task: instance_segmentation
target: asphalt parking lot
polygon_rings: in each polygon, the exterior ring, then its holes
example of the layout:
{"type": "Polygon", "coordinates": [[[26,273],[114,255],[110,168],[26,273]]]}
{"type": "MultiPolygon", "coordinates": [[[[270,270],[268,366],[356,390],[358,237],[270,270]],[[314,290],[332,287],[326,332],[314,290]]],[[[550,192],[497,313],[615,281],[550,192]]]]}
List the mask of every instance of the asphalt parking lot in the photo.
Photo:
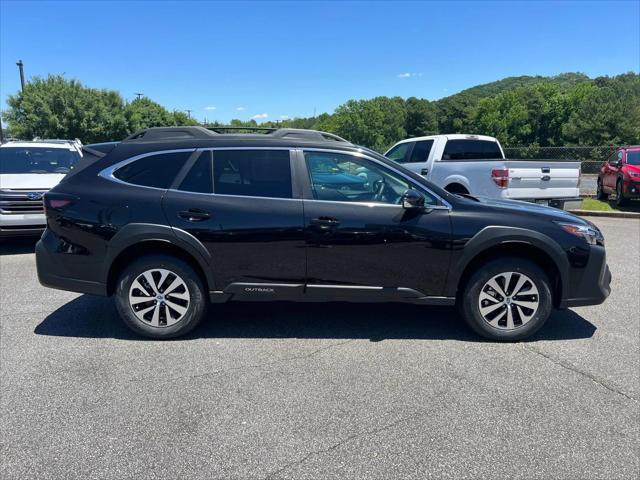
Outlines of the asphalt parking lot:
{"type": "Polygon", "coordinates": [[[331,478],[637,478],[640,467],[640,222],[634,219],[593,218],[605,233],[614,291],[604,305],[557,312],[532,341],[516,344],[497,344],[479,340],[464,327],[452,309],[399,305],[250,303],[221,305],[211,311],[209,321],[185,340],[158,342],[136,338],[122,325],[110,300],[41,288],[36,279],[32,239],[0,243],[1,336],[0,341],[0,478],[71,478],[318,479],[331,478]]]}

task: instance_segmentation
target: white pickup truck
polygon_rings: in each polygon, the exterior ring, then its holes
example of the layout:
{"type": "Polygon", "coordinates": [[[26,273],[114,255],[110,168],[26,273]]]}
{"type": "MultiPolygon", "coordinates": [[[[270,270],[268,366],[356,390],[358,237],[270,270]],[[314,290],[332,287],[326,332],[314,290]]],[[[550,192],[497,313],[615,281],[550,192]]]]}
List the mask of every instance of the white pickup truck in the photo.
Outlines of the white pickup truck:
{"type": "Polygon", "coordinates": [[[430,181],[452,193],[467,194],[492,198],[530,201],[563,209],[571,209],[580,208],[582,201],[579,195],[580,177],[580,162],[536,160],[507,160],[498,140],[492,137],[477,135],[454,134],[421,137],[404,140],[395,144],[384,155],[411,170],[426,177],[430,181]]]}

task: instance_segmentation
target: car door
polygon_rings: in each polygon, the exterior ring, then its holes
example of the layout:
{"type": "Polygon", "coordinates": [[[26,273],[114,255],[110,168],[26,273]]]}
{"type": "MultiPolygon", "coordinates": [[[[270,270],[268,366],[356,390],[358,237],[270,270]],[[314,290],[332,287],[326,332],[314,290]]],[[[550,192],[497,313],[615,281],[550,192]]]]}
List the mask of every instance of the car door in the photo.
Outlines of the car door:
{"type": "Polygon", "coordinates": [[[432,149],[434,142],[434,139],[422,140],[417,141],[400,143],[388,151],[384,156],[401,164],[406,168],[420,175],[427,177],[429,173],[429,155],[432,149]]]}
{"type": "Polygon", "coordinates": [[[172,226],[185,231],[197,238],[209,250],[217,290],[240,294],[277,295],[302,291],[305,273],[305,241],[303,233],[303,203],[292,183],[290,149],[217,149],[202,151],[187,167],[182,176],[166,194],[163,200],[164,211],[172,226]]]}
{"type": "Polygon", "coordinates": [[[605,188],[609,191],[615,191],[618,174],[622,161],[622,151],[617,151],[612,154],[607,161],[606,167],[606,171],[604,181],[605,188]]]}
{"type": "Polygon", "coordinates": [[[335,297],[370,296],[375,298],[437,296],[443,294],[448,269],[450,252],[450,233],[449,210],[437,197],[382,162],[362,154],[333,152],[324,150],[300,150],[300,162],[304,163],[307,183],[304,189],[305,228],[307,244],[307,293],[331,294],[335,297]],[[422,210],[404,209],[401,203],[403,193],[409,188],[420,190],[425,198],[426,208],[422,210]]]}

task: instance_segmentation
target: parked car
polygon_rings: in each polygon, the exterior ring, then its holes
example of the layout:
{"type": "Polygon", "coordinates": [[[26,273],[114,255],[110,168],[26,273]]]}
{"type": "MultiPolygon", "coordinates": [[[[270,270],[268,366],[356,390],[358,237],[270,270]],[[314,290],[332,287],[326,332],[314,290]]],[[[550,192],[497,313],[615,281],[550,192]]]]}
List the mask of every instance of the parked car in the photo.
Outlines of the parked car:
{"type": "Polygon", "coordinates": [[[11,141],[0,145],[0,236],[31,235],[41,234],[46,224],[42,200],[44,193],[57,184],[73,167],[81,157],[81,144],[76,140],[38,140],[34,141],[11,141]]]}
{"type": "Polygon", "coordinates": [[[640,198],[640,146],[632,146],[628,147],[620,147],[608,158],[602,166],[599,171],[597,182],[597,199],[606,200],[610,194],[616,194],[616,205],[621,206],[627,204],[630,199],[636,199],[640,198]]]}
{"type": "Polygon", "coordinates": [[[437,135],[407,139],[397,143],[384,154],[389,158],[451,192],[459,194],[469,194],[491,198],[521,200],[533,202],[568,210],[580,208],[582,202],[579,191],[580,179],[580,162],[525,160],[506,160],[500,142],[493,137],[478,135],[455,134],[453,135],[437,135]]]}
{"type": "Polygon", "coordinates": [[[454,195],[380,155],[323,132],[280,129],[267,134],[218,134],[201,127],[151,128],[101,150],[86,151],[82,162],[45,196],[47,228],[36,248],[38,276],[42,285],[89,294],[113,295],[121,317],[134,332],[154,338],[168,338],[186,334],[202,320],[209,304],[234,300],[396,301],[428,305],[457,305],[468,324],[479,334],[495,340],[519,340],[532,334],[544,324],[552,309],[602,303],[609,294],[610,275],[606,262],[603,236],[594,224],[560,210],[522,202],[502,201],[454,195]]]}

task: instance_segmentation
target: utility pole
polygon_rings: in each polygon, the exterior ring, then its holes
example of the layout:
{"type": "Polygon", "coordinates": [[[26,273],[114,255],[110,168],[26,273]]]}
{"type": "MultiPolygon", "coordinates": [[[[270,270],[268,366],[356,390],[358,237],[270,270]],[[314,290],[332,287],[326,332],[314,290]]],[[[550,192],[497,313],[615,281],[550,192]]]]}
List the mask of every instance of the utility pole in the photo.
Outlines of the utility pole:
{"type": "Polygon", "coordinates": [[[141,93],[135,93],[136,97],[137,97],[136,100],[138,100],[145,94],[141,93]]]}
{"type": "Polygon", "coordinates": [[[21,84],[21,88],[24,93],[25,84],[24,75],[24,68],[23,70],[24,65],[22,61],[23,60],[18,60],[16,63],[19,69],[21,84]]]}

